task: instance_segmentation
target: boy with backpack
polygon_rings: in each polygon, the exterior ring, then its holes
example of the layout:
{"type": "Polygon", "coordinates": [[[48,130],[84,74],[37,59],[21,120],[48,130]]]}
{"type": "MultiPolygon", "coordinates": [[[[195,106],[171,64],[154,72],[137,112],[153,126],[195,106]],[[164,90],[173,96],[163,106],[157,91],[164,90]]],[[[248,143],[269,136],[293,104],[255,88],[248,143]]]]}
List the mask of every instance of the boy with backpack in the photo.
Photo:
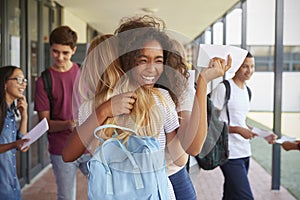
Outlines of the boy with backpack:
{"type": "MultiPolygon", "coordinates": [[[[230,86],[230,97],[227,103],[227,107],[229,114],[229,120],[227,116],[225,102],[225,93],[226,89],[224,84],[220,84],[212,91],[211,98],[215,106],[220,112],[220,120],[224,121],[228,124],[229,130],[228,138],[229,156],[229,160],[220,167],[222,171],[225,179],[224,184],[223,200],[231,199],[244,199],[246,200],[253,199],[253,196],[247,175],[249,167],[251,152],[250,140],[256,136],[258,136],[257,129],[246,124],[246,116],[250,109],[249,92],[246,85],[246,81],[250,79],[254,72],[255,66],[254,58],[249,51],[244,61],[232,79],[228,79],[230,86]]],[[[275,143],[276,135],[270,131],[269,134],[263,138],[271,144],[275,143]]]]}
{"type": "Polygon", "coordinates": [[[84,154],[74,162],[66,163],[62,160],[62,151],[65,145],[67,139],[75,127],[75,123],[73,119],[73,106],[72,102],[73,98],[73,87],[75,83],[76,77],[80,71],[80,67],[70,60],[76,51],[77,33],[67,26],[60,26],[52,31],[50,35],[50,48],[53,64],[41,74],[48,74],[47,78],[40,76],[36,83],[35,100],[34,108],[38,113],[39,120],[46,118],[49,125],[49,131],[47,135],[49,144],[50,159],[56,180],[57,188],[57,199],[75,200],[76,196],[76,181],[77,171],[78,167],[86,176],[88,173],[87,166],[87,162],[90,158],[89,154],[84,154]]]}

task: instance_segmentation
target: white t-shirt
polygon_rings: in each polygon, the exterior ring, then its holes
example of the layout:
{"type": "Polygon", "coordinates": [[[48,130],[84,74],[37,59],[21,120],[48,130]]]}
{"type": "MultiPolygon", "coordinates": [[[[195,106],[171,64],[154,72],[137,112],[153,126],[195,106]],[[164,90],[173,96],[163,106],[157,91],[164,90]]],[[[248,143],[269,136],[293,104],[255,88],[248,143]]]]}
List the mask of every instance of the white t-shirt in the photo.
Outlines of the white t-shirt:
{"type": "Polygon", "coordinates": [[[92,101],[90,100],[91,101],[86,101],[81,104],[79,108],[78,117],[78,125],[80,125],[85,121],[86,121],[89,116],[90,116],[93,111],[92,105],[92,101]]]}
{"type": "MultiPolygon", "coordinates": [[[[246,124],[246,116],[250,109],[250,104],[248,92],[246,86],[242,89],[237,86],[232,79],[229,79],[231,90],[230,98],[228,102],[228,106],[230,121],[230,126],[237,126],[241,127],[248,128],[246,124]]],[[[251,156],[251,148],[250,144],[249,139],[246,139],[239,134],[235,133],[229,133],[229,159],[233,159],[247,157],[251,156]]],[[[213,102],[215,107],[219,110],[221,110],[220,116],[220,120],[224,121],[228,123],[225,104],[225,86],[222,82],[212,91],[211,98],[213,102]]]]}
{"type": "Polygon", "coordinates": [[[163,122],[163,127],[160,132],[160,134],[158,138],[159,141],[161,146],[161,149],[165,149],[166,143],[166,135],[164,134],[167,134],[173,131],[179,127],[179,121],[177,112],[175,106],[175,104],[172,99],[168,91],[163,89],[159,88],[160,92],[162,93],[165,98],[166,102],[166,107],[162,104],[156,96],[154,96],[154,98],[158,106],[160,106],[163,111],[164,112],[162,112],[164,116],[162,116],[163,122]]]}

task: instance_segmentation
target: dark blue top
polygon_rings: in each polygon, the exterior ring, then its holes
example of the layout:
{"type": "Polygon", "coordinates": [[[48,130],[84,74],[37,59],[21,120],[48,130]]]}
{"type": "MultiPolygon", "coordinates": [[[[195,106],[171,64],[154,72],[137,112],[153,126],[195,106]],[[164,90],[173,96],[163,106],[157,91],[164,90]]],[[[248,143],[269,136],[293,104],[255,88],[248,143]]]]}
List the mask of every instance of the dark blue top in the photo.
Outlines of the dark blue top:
{"type": "MultiPolygon", "coordinates": [[[[0,154],[0,199],[7,200],[21,200],[21,194],[19,182],[17,174],[16,165],[16,149],[12,149],[0,154]]],[[[17,128],[16,123],[14,112],[14,103],[9,109],[8,108],[3,128],[1,132],[0,139],[0,144],[5,144],[13,142],[18,139],[22,138],[22,135],[17,128]]]]}

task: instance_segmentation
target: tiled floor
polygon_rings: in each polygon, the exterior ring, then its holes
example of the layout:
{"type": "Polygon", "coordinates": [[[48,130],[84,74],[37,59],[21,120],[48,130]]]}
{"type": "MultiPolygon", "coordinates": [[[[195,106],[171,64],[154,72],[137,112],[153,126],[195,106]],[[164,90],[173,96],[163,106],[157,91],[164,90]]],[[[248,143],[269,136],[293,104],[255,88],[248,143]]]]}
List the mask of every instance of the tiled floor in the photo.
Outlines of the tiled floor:
{"type": "MultiPolygon", "coordinates": [[[[271,190],[271,177],[255,160],[251,159],[250,164],[249,174],[249,178],[253,194],[255,200],[296,200],[285,188],[281,187],[280,190],[271,190]]],[[[196,190],[197,192],[198,200],[221,200],[222,196],[223,181],[224,180],[220,167],[210,171],[201,170],[199,171],[195,165],[191,170],[190,174],[196,190]]]]}
{"type": "MultiPolygon", "coordinates": [[[[271,177],[256,161],[252,159],[250,164],[249,177],[254,196],[256,200],[296,200],[285,188],[281,187],[279,191],[271,191],[271,177]]],[[[191,168],[190,173],[191,177],[197,192],[198,200],[220,200],[222,196],[222,191],[223,177],[220,169],[219,168],[209,171],[199,170],[197,166],[195,165],[191,168]]],[[[50,164],[42,173],[35,178],[30,185],[25,186],[22,190],[22,196],[23,200],[56,200],[56,187],[54,178],[52,170],[50,164]]],[[[80,173],[78,173],[77,186],[77,200],[87,200],[87,179],[80,173]]]]}
{"type": "MultiPolygon", "coordinates": [[[[51,165],[47,166],[36,178],[35,177],[31,184],[25,186],[22,190],[22,200],[55,200],[57,199],[56,194],[57,194],[56,189],[56,185],[54,176],[53,171],[51,167],[51,165]]],[[[77,188],[76,199],[79,200],[84,200],[88,199],[87,196],[87,179],[86,177],[82,175],[82,174],[78,169],[77,182],[77,188]]]]}

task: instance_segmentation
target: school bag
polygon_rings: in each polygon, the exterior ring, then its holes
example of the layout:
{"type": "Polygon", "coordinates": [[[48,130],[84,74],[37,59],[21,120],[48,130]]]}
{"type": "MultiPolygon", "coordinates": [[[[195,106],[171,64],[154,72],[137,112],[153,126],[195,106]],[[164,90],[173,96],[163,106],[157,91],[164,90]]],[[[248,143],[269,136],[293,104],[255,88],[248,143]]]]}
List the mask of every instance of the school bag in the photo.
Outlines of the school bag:
{"type": "MultiPolygon", "coordinates": [[[[48,98],[50,106],[50,119],[53,119],[52,110],[53,112],[53,104],[52,87],[52,81],[50,72],[48,68],[44,70],[41,75],[42,77],[43,82],[44,86],[44,90],[46,91],[48,98]]],[[[78,63],[76,63],[80,69],[81,65],[78,63]]]]}
{"type": "Polygon", "coordinates": [[[89,172],[88,179],[88,200],[138,200],[142,199],[153,200],[166,200],[170,199],[168,189],[168,180],[165,161],[164,152],[160,147],[158,140],[156,138],[149,136],[144,137],[136,136],[134,131],[130,129],[110,124],[97,127],[94,132],[94,136],[102,143],[99,147],[97,147],[92,158],[88,162],[88,168],[89,172]],[[111,138],[104,141],[97,134],[98,131],[108,128],[114,128],[116,134],[111,138]],[[118,140],[116,130],[121,130],[122,132],[131,133],[125,144],[123,140],[118,140]]]}
{"type": "MultiPolygon", "coordinates": [[[[195,158],[200,168],[207,170],[211,170],[226,163],[228,160],[229,155],[228,144],[228,125],[224,122],[219,120],[219,111],[214,107],[213,103],[210,98],[210,93],[207,96],[207,119],[208,127],[207,136],[203,146],[202,150],[195,158]]],[[[226,114],[228,118],[228,124],[230,124],[230,120],[229,113],[227,105],[230,98],[231,89],[230,84],[228,80],[223,80],[222,82],[225,86],[226,90],[225,95],[225,100],[226,114]]],[[[251,99],[251,92],[250,88],[246,85],[249,97],[249,102],[251,99]]]]}

